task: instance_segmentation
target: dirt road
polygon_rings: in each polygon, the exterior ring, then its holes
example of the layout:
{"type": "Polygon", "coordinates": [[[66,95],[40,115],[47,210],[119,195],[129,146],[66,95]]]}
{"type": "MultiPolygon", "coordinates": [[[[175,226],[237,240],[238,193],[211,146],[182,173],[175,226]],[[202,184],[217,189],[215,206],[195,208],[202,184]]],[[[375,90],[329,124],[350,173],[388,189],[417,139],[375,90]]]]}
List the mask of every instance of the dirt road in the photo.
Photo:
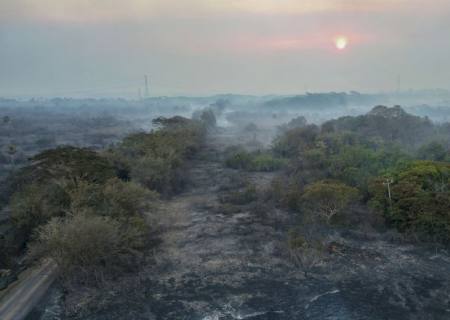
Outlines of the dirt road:
{"type": "Polygon", "coordinates": [[[18,283],[12,284],[12,287],[5,290],[8,290],[2,298],[0,302],[0,320],[19,320],[24,319],[33,308],[45,294],[47,290],[54,280],[56,276],[56,265],[50,261],[46,261],[41,265],[27,272],[27,274],[23,279],[19,279],[18,283]]]}

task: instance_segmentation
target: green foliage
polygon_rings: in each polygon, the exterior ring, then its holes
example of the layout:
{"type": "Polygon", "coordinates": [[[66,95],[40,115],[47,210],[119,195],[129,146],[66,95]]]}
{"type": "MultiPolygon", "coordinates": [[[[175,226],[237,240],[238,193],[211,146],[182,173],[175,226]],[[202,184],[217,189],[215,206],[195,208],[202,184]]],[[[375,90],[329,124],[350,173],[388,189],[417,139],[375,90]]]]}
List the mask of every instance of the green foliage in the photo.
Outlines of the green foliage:
{"type": "Polygon", "coordinates": [[[36,232],[35,239],[30,245],[29,254],[31,258],[52,258],[59,266],[62,275],[72,280],[79,280],[102,279],[105,273],[109,273],[132,262],[131,258],[136,255],[145,243],[145,234],[138,228],[131,226],[124,228],[116,221],[108,217],[92,216],[80,213],[64,218],[54,218],[48,223],[38,228],[36,232]]]}
{"type": "Polygon", "coordinates": [[[167,195],[179,190],[183,183],[182,169],[185,160],[192,156],[199,148],[205,133],[206,119],[195,121],[181,117],[155,119],[154,124],[160,128],[149,133],[139,133],[128,136],[119,146],[101,154],[91,150],[66,146],[42,152],[31,159],[31,164],[22,169],[15,175],[7,191],[13,194],[11,201],[12,218],[20,239],[26,240],[35,232],[35,240],[30,246],[30,255],[35,258],[53,258],[68,277],[84,274],[85,279],[95,278],[111,271],[123,264],[128,264],[143,249],[149,230],[144,214],[154,209],[158,196],[154,189],[167,195]]]}
{"type": "MultiPolygon", "coordinates": [[[[301,190],[306,185],[319,180],[330,179],[341,181],[350,186],[358,188],[365,196],[367,193],[367,185],[371,178],[380,174],[392,167],[396,167],[402,163],[409,160],[409,157],[398,149],[390,145],[380,145],[378,141],[367,140],[350,133],[334,133],[326,132],[315,136],[314,141],[300,142],[294,148],[295,152],[293,151],[286,152],[286,154],[296,154],[292,156],[287,170],[291,180],[289,184],[301,190]]],[[[282,141],[285,138],[280,137],[278,141],[282,141]]],[[[289,130],[285,135],[290,135],[289,130]]]]}
{"type": "Polygon", "coordinates": [[[317,138],[320,132],[318,127],[314,125],[308,125],[308,126],[297,128],[292,129],[287,131],[276,139],[275,139],[274,143],[273,150],[275,154],[281,157],[285,157],[289,158],[294,157],[306,150],[314,147],[317,138]]]}
{"type": "Polygon", "coordinates": [[[258,151],[254,152],[249,152],[241,148],[232,148],[226,152],[230,154],[225,161],[226,165],[231,168],[235,169],[239,169],[249,171],[269,172],[278,170],[287,164],[285,159],[283,159],[274,157],[271,153],[258,151]]]}
{"type": "Polygon", "coordinates": [[[448,144],[448,126],[436,126],[427,119],[407,114],[404,110],[397,106],[393,108],[378,106],[366,115],[355,117],[344,117],[324,123],[320,130],[312,125],[285,131],[275,141],[273,148],[274,153],[289,158],[285,179],[272,184],[273,195],[278,198],[278,203],[298,211],[326,213],[321,215],[327,222],[334,216],[353,221],[362,221],[355,216],[367,213],[367,220],[380,221],[381,211],[386,221],[400,230],[428,236],[442,240],[449,239],[448,176],[445,161],[449,161],[448,144]],[[369,201],[373,207],[378,209],[378,213],[359,206],[353,206],[349,216],[344,215],[346,206],[354,201],[358,190],[363,205],[369,201]],[[442,162],[414,162],[413,154],[420,159],[438,161],[442,162]],[[336,181],[333,186],[322,181],[329,179],[336,181]],[[376,179],[381,176],[393,179],[392,183],[384,178],[376,179]],[[387,191],[388,183],[391,190],[391,200],[387,191]]]}
{"type": "Polygon", "coordinates": [[[92,150],[84,148],[78,148],[69,146],[66,146],[44,151],[32,158],[32,164],[24,169],[24,174],[28,175],[31,180],[46,184],[47,181],[58,180],[60,181],[65,180],[68,182],[77,183],[80,181],[86,181],[94,183],[102,183],[115,176],[115,168],[109,163],[107,159],[101,156],[96,152],[92,150]]]}
{"type": "Polygon", "coordinates": [[[336,215],[343,213],[344,210],[348,209],[350,205],[356,203],[359,197],[358,190],[336,181],[319,181],[307,186],[306,187],[300,199],[302,208],[311,215],[313,219],[319,218],[325,221],[329,224],[336,215]]]}
{"type": "Polygon", "coordinates": [[[392,225],[396,227],[401,231],[429,237],[432,239],[446,242],[450,240],[450,164],[428,161],[415,161],[404,167],[392,171],[389,178],[379,178],[374,180],[371,185],[371,198],[370,202],[372,206],[383,212],[388,222],[392,225]],[[389,183],[391,197],[389,199],[388,184],[389,183]]]}
{"type": "Polygon", "coordinates": [[[284,159],[276,158],[272,155],[268,153],[258,153],[253,157],[252,162],[250,167],[250,171],[263,171],[267,172],[274,171],[278,170],[285,166],[286,162],[284,159]]]}
{"type": "Polygon", "coordinates": [[[450,161],[450,156],[448,148],[446,148],[443,144],[436,141],[434,141],[422,146],[417,152],[417,154],[418,158],[422,160],[443,161],[450,161]]]}
{"type": "Polygon", "coordinates": [[[165,158],[155,158],[148,156],[136,159],[133,165],[130,173],[131,179],[152,190],[155,190],[164,195],[169,195],[179,191],[183,188],[186,178],[181,172],[182,161],[174,154],[165,158]]]}
{"type": "Polygon", "coordinates": [[[239,147],[230,147],[225,151],[228,155],[225,161],[226,166],[235,169],[241,169],[245,170],[251,166],[252,161],[252,157],[250,153],[244,149],[239,147]]]}
{"type": "Polygon", "coordinates": [[[33,158],[31,165],[22,169],[18,175],[14,193],[10,199],[12,221],[14,225],[16,238],[23,244],[38,227],[44,226],[54,217],[63,219],[75,212],[84,212],[89,213],[93,216],[105,216],[117,222],[123,228],[127,230],[132,221],[146,225],[142,218],[144,211],[151,209],[151,204],[156,202],[156,195],[133,182],[126,182],[114,177],[115,170],[109,161],[91,150],[67,147],[46,151],[33,158]]]}
{"type": "Polygon", "coordinates": [[[70,190],[70,194],[71,202],[70,211],[73,212],[85,211],[94,213],[101,216],[107,216],[116,219],[126,221],[134,217],[139,217],[149,210],[154,209],[154,204],[157,199],[157,194],[144,188],[133,182],[125,182],[116,178],[108,180],[105,184],[100,185],[85,183],[78,186],[74,189],[70,190]]]}
{"type": "Polygon", "coordinates": [[[52,183],[48,184],[41,184],[35,183],[28,186],[21,191],[14,194],[11,200],[11,217],[13,222],[17,229],[27,237],[33,229],[39,225],[46,223],[50,218],[64,215],[70,204],[70,198],[66,191],[60,185],[52,183]]]}
{"type": "Polygon", "coordinates": [[[192,156],[199,148],[202,142],[205,132],[205,127],[201,121],[196,121],[180,117],[175,117],[171,118],[159,118],[152,121],[160,127],[158,130],[147,133],[139,133],[133,134],[125,138],[123,142],[116,148],[107,152],[107,157],[120,168],[123,176],[130,177],[150,189],[155,190],[165,195],[170,195],[182,189],[185,180],[181,170],[185,160],[192,156]]]}
{"type": "Polygon", "coordinates": [[[340,180],[352,186],[357,187],[365,193],[367,190],[367,184],[371,178],[390,168],[395,167],[408,160],[410,158],[398,150],[394,149],[389,149],[379,148],[374,150],[361,145],[357,145],[355,146],[345,146],[340,149],[338,153],[329,158],[330,166],[330,176],[331,178],[340,180]]]}
{"type": "Polygon", "coordinates": [[[436,129],[429,119],[416,116],[406,113],[399,105],[392,108],[382,106],[377,106],[371,110],[368,114],[355,117],[348,116],[327,122],[324,126],[329,129],[332,127],[334,132],[341,132],[350,131],[360,136],[368,138],[377,138],[387,143],[396,143],[400,144],[406,149],[414,149],[418,147],[431,137],[437,134],[436,129]]]}

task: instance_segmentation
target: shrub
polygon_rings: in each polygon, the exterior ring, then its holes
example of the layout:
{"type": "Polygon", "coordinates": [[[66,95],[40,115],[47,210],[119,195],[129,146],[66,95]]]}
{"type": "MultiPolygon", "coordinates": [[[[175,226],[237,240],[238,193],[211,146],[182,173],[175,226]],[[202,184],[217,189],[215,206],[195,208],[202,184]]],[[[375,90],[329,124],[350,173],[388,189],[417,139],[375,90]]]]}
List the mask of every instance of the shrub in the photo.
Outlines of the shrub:
{"type": "Polygon", "coordinates": [[[132,226],[124,228],[116,221],[108,217],[93,216],[80,213],[64,218],[53,218],[45,225],[38,228],[35,235],[35,239],[29,246],[29,256],[34,259],[43,258],[51,258],[57,263],[63,276],[71,280],[79,280],[86,281],[103,279],[104,273],[109,273],[128,265],[131,260],[144,245],[145,235],[141,230],[132,226]]]}
{"type": "Polygon", "coordinates": [[[27,237],[34,228],[46,222],[53,217],[62,216],[64,215],[70,204],[70,198],[66,191],[59,185],[54,183],[46,184],[39,184],[35,183],[28,186],[21,191],[14,194],[11,200],[11,218],[16,228],[27,237]]]}
{"type": "Polygon", "coordinates": [[[131,179],[152,190],[154,190],[164,195],[170,195],[181,190],[186,182],[186,177],[179,173],[179,168],[181,164],[181,159],[175,159],[175,153],[172,157],[160,158],[156,158],[148,156],[137,159],[133,165],[130,173],[131,179]]]}
{"type": "Polygon", "coordinates": [[[271,153],[258,151],[254,152],[248,152],[243,149],[234,147],[225,151],[229,154],[225,162],[226,166],[235,169],[239,169],[249,171],[269,172],[279,170],[286,164],[286,160],[279,158],[275,158],[271,153]]]}
{"type": "MultiPolygon", "coordinates": [[[[246,170],[251,167],[252,162],[252,158],[249,152],[246,151],[242,149],[237,149],[229,155],[225,161],[226,166],[227,166],[234,169],[239,169],[246,170]]],[[[228,150],[228,153],[230,153],[230,150],[228,150]]]]}
{"type": "Polygon", "coordinates": [[[122,176],[129,177],[150,189],[155,190],[165,195],[170,195],[179,191],[183,188],[186,178],[182,172],[182,168],[186,159],[190,158],[200,147],[204,137],[206,125],[201,121],[196,121],[177,116],[172,118],[158,118],[152,121],[160,129],[145,133],[144,132],[133,134],[125,138],[121,144],[108,152],[108,156],[119,170],[122,176]]]}
{"type": "Polygon", "coordinates": [[[269,172],[278,170],[282,168],[286,163],[285,159],[275,158],[270,154],[266,153],[258,153],[253,158],[251,166],[250,171],[260,171],[269,172]]]}
{"type": "Polygon", "coordinates": [[[287,131],[275,139],[274,143],[273,150],[275,154],[281,157],[292,157],[296,156],[306,149],[309,149],[315,146],[316,140],[320,132],[318,127],[314,125],[309,125],[299,128],[295,128],[287,131]]]}
{"type": "Polygon", "coordinates": [[[85,210],[93,212],[97,215],[108,216],[117,219],[128,220],[133,217],[138,217],[142,216],[144,212],[155,207],[154,204],[157,199],[157,194],[144,188],[133,182],[125,182],[116,178],[108,180],[104,185],[98,185],[85,183],[70,191],[71,202],[70,211],[81,211],[85,210]]]}

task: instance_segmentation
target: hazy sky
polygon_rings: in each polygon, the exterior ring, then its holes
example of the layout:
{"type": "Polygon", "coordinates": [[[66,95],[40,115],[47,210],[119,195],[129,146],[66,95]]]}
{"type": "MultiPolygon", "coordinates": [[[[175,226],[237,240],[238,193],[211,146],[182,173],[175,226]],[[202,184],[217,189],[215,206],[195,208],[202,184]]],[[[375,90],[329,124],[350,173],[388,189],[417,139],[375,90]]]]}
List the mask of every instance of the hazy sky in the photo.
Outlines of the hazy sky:
{"type": "Polygon", "coordinates": [[[234,93],[265,94],[288,94],[309,91],[345,91],[350,90],[369,91],[396,90],[397,76],[401,75],[402,89],[439,88],[450,89],[450,0],[0,0],[0,96],[93,96],[104,95],[136,97],[139,87],[143,87],[143,74],[149,74],[151,95],[234,93]],[[348,38],[348,47],[343,50],[336,50],[334,39],[340,35],[348,38]]]}

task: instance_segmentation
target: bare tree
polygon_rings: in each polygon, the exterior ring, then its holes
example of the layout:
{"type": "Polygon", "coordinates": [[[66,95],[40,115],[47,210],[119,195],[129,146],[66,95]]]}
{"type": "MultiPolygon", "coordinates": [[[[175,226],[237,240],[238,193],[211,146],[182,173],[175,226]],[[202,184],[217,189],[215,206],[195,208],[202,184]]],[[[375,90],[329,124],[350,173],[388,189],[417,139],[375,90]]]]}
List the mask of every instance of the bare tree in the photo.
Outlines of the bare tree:
{"type": "Polygon", "coordinates": [[[324,263],[326,256],[326,247],[323,240],[319,234],[314,232],[315,228],[306,227],[304,231],[291,230],[289,237],[289,250],[290,256],[295,265],[303,271],[305,277],[308,277],[312,270],[314,268],[324,263]]]}

